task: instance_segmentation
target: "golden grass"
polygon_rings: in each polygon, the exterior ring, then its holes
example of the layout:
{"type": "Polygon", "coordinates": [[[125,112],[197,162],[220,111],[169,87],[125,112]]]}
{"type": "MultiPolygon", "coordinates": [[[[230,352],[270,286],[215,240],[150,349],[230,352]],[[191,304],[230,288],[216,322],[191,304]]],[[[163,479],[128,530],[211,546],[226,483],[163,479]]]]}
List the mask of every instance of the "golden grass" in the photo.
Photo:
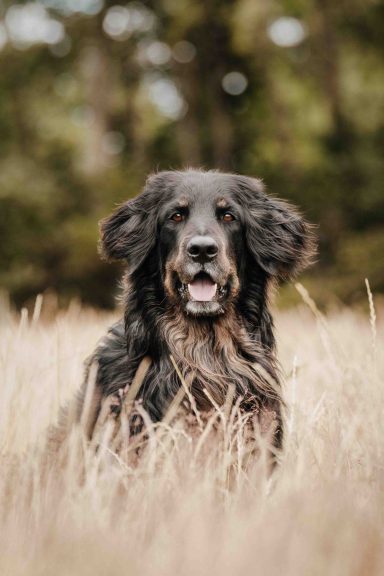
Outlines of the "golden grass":
{"type": "Polygon", "coordinates": [[[214,436],[206,429],[199,441],[192,441],[180,420],[158,435],[152,434],[144,456],[135,467],[104,444],[96,456],[83,446],[84,467],[80,466],[76,437],[68,463],[58,472],[44,475],[35,446],[43,444],[46,427],[56,418],[60,404],[71,397],[82,378],[84,360],[113,317],[80,308],[75,304],[48,324],[38,319],[39,302],[34,318],[16,317],[4,308],[0,317],[0,439],[1,459],[0,496],[0,576],[147,575],[258,575],[309,576],[384,575],[384,440],[383,331],[376,319],[372,299],[370,318],[346,308],[323,317],[303,289],[299,288],[307,305],[277,315],[279,355],[287,375],[283,391],[288,405],[284,452],[272,478],[266,474],[262,459],[245,469],[243,463],[250,456],[239,432],[224,414],[221,421],[225,434],[214,436]]]}

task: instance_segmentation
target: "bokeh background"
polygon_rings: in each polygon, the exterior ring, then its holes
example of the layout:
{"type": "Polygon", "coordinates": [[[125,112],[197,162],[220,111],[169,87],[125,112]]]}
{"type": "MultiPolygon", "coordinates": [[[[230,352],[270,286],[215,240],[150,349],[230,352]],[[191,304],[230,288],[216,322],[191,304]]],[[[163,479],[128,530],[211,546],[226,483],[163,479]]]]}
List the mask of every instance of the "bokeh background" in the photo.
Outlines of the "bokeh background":
{"type": "MultiPolygon", "coordinates": [[[[384,4],[377,0],[156,0],[121,2],[95,0],[42,0],[38,2],[0,2],[0,285],[17,306],[28,304],[39,292],[55,291],[63,303],[74,296],[91,305],[113,307],[119,266],[102,263],[97,253],[98,220],[109,213],[116,204],[138,193],[149,171],[188,166],[219,168],[262,177],[271,193],[297,203],[311,221],[318,224],[319,260],[304,280],[320,306],[340,302],[354,304],[365,298],[364,277],[368,277],[374,293],[384,293],[384,212],[383,171],[384,131],[383,100],[384,4]]],[[[290,289],[283,291],[283,300],[291,302],[290,289]]]]}

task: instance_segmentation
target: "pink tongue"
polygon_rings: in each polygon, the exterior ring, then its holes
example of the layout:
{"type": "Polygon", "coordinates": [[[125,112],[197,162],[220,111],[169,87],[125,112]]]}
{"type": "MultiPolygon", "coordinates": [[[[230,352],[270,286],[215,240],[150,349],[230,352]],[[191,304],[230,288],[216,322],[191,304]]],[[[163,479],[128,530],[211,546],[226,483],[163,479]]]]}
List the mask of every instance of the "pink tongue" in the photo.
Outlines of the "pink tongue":
{"type": "Polygon", "coordinates": [[[217,285],[207,278],[198,278],[188,285],[188,289],[191,296],[195,301],[205,302],[210,301],[213,299],[216,293],[216,287],[217,285]]]}

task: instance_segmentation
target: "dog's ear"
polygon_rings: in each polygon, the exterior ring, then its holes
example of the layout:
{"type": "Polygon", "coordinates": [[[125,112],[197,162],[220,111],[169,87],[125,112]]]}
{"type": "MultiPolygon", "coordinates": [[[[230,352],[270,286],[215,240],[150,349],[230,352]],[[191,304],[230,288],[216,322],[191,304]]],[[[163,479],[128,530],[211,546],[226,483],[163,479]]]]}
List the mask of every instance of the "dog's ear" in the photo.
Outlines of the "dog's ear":
{"type": "Polygon", "coordinates": [[[127,261],[130,272],[137,270],[143,263],[155,246],[157,237],[157,217],[160,205],[165,200],[172,194],[173,186],[178,182],[175,173],[164,171],[149,176],[141,194],[135,198],[126,202],[116,209],[114,213],[100,222],[101,239],[100,244],[100,253],[107,259],[114,260],[123,259],[127,261]]]}
{"type": "Polygon", "coordinates": [[[248,247],[252,255],[263,270],[269,274],[279,279],[288,279],[307,266],[315,252],[315,245],[311,225],[307,223],[293,206],[281,200],[270,197],[264,191],[264,186],[260,180],[244,177],[239,177],[239,197],[245,207],[246,219],[246,239],[248,247]]]}
{"type": "Polygon", "coordinates": [[[156,244],[157,224],[157,211],[159,199],[154,197],[157,191],[153,190],[149,178],[143,192],[139,196],[120,205],[111,215],[100,222],[101,237],[99,247],[101,255],[108,260],[125,259],[128,263],[131,272],[136,270],[145,260],[156,244]]]}

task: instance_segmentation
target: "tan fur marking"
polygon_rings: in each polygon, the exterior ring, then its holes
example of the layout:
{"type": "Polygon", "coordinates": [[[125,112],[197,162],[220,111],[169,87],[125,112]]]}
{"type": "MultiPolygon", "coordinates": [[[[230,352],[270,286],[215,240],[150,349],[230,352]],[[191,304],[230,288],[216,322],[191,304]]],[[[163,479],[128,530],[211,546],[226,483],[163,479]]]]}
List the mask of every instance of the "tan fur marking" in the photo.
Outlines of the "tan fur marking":
{"type": "Polygon", "coordinates": [[[178,296],[175,290],[175,288],[173,280],[173,276],[176,271],[174,267],[174,265],[172,261],[168,261],[166,264],[166,269],[164,281],[164,288],[167,295],[171,302],[175,300],[178,296]]]}

